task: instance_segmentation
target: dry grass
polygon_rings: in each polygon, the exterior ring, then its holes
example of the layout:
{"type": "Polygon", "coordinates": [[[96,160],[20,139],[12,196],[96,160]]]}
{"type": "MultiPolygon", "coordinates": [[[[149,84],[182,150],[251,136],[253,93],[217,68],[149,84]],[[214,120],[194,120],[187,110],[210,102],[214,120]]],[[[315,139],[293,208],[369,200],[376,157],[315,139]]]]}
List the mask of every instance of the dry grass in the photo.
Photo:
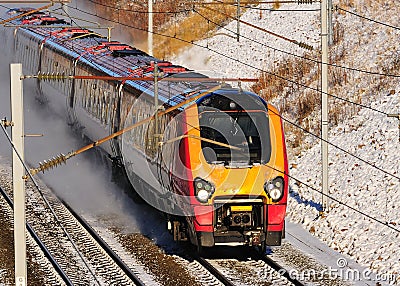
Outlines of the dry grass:
{"type": "Polygon", "coordinates": [[[280,0],[275,1],[275,3],[273,5],[273,9],[277,10],[278,9],[282,6],[281,5],[279,1],[280,0]]]}
{"type": "MultiPolygon", "coordinates": [[[[315,68],[315,64],[307,62],[299,58],[297,58],[288,60],[288,59],[278,63],[268,72],[262,74],[259,78],[259,82],[252,86],[252,90],[256,93],[261,94],[267,101],[277,96],[282,96],[286,91],[285,87],[292,85],[287,79],[290,79],[294,82],[298,82],[304,84],[308,84],[308,81],[305,81],[305,76],[309,74],[311,70],[315,68]]],[[[306,57],[312,57],[309,53],[306,57]]]]}
{"type": "MultiPolygon", "coordinates": [[[[128,35],[135,44],[142,43],[147,36],[148,22],[147,1],[138,2],[113,0],[96,0],[100,5],[94,5],[97,14],[103,15],[107,15],[106,17],[116,22],[126,25],[126,28],[121,33],[128,35]]],[[[184,2],[183,0],[168,0],[166,1],[159,1],[153,5],[153,11],[157,12],[160,11],[166,11],[170,12],[175,11],[181,11],[185,9],[184,2]]],[[[153,23],[154,27],[160,27],[173,19],[175,14],[167,13],[153,13],[153,23]]],[[[142,47],[143,45],[138,45],[142,47]]]]}
{"type": "Polygon", "coordinates": [[[154,40],[154,45],[155,56],[161,58],[166,58],[178,54],[180,50],[190,46],[192,42],[209,37],[218,29],[218,25],[223,25],[229,20],[223,13],[234,17],[237,11],[235,6],[229,5],[218,5],[218,7],[213,7],[213,9],[219,9],[222,13],[210,10],[205,7],[199,7],[195,9],[200,13],[191,12],[185,19],[172,21],[158,32],[168,36],[155,35],[154,40]],[[206,20],[202,15],[206,16],[210,21],[206,20]],[[177,40],[179,39],[183,39],[185,41],[177,40]]]}
{"type": "MultiPolygon", "coordinates": [[[[187,12],[174,14],[170,13],[155,13],[153,16],[154,30],[156,33],[153,37],[153,45],[154,56],[161,58],[166,58],[178,54],[180,50],[190,46],[192,42],[212,36],[213,32],[217,30],[219,25],[223,25],[230,21],[229,17],[222,14],[223,13],[235,18],[237,14],[237,8],[233,5],[209,5],[202,7],[198,5],[194,7],[200,14],[193,12],[187,12]],[[219,11],[212,11],[205,7],[209,7],[219,11]],[[200,15],[204,15],[209,21],[200,15]]],[[[109,18],[137,29],[127,28],[125,33],[130,35],[130,41],[134,42],[139,48],[146,50],[148,49],[146,41],[148,26],[147,1],[143,3],[132,2],[128,5],[127,1],[109,0],[97,0],[103,5],[96,5],[96,13],[105,15],[109,18]],[[120,6],[120,8],[113,8],[120,6]]],[[[173,1],[171,0],[157,2],[153,6],[153,11],[176,11],[191,10],[193,6],[189,6],[182,0],[173,1]]],[[[246,9],[241,9],[242,14],[246,9]]]]}
{"type": "MultiPolygon", "coordinates": [[[[306,88],[303,86],[311,86],[312,82],[317,80],[319,76],[319,71],[316,63],[312,63],[305,61],[302,59],[292,59],[290,60],[286,60],[278,65],[273,67],[271,71],[263,74],[259,77],[259,82],[252,86],[252,90],[256,93],[261,95],[267,102],[278,96],[283,98],[279,107],[281,111],[293,114],[296,114],[297,123],[302,123],[305,118],[311,114],[320,103],[318,92],[306,88]],[[298,94],[298,96],[294,98],[289,96],[292,94],[298,94]]],[[[307,57],[312,57],[310,53],[307,57]]]]}

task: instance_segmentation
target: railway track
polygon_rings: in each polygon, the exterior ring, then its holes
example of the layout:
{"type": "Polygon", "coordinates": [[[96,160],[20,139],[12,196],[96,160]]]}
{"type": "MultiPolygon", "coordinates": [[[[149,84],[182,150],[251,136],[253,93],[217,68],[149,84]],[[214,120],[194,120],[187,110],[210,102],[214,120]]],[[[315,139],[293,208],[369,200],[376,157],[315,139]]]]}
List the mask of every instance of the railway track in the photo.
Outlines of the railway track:
{"type": "MultiPolygon", "coordinates": [[[[91,230],[89,226],[84,224],[75,217],[61,201],[47,192],[42,190],[43,193],[57,217],[56,219],[50,213],[42,210],[49,208],[42,201],[40,197],[37,193],[32,191],[32,187],[27,186],[27,193],[28,200],[26,205],[27,211],[27,228],[33,238],[42,251],[51,266],[58,275],[58,280],[62,280],[62,284],[69,285],[144,285],[152,281],[145,275],[143,281],[137,277],[135,273],[119,259],[115,253],[91,230]]],[[[1,188],[1,193],[9,205],[12,213],[12,201],[6,191],[1,188]]],[[[57,281],[54,285],[61,284],[57,281]]]]}
{"type": "MultiPolygon", "coordinates": [[[[27,219],[32,225],[27,226],[30,231],[37,228],[37,234],[32,235],[46,257],[48,263],[56,274],[50,281],[58,281],[53,284],[70,285],[146,285],[161,284],[142,270],[138,272],[133,271],[137,262],[130,260],[126,256],[120,259],[114,246],[109,246],[97,233],[86,221],[66,204],[46,190],[42,190],[47,199],[69,236],[76,246],[71,245],[62,229],[52,217],[43,211],[46,206],[39,202],[43,199],[29,185],[26,190],[29,193],[27,219]],[[70,249],[75,247],[79,250],[72,253],[70,249]]],[[[285,270],[267,257],[263,257],[254,253],[249,260],[223,259],[212,259],[197,256],[193,251],[188,255],[173,255],[175,259],[189,269],[190,275],[196,278],[200,285],[304,285],[300,281],[296,281],[290,278],[285,270]]],[[[4,184],[5,180],[0,178],[0,183],[4,184]]],[[[7,195],[7,201],[12,204],[11,200],[7,195]]],[[[136,256],[132,252],[132,257],[136,256]]]]}
{"type": "Polygon", "coordinates": [[[290,275],[287,270],[275,261],[273,260],[269,257],[265,255],[262,255],[262,261],[266,263],[269,266],[276,271],[282,276],[284,277],[294,285],[297,286],[301,286],[305,285],[304,283],[290,276],[290,275]]]}
{"type": "MultiPolygon", "coordinates": [[[[206,269],[214,278],[214,282],[208,281],[208,284],[215,285],[290,285],[301,286],[306,285],[301,281],[297,280],[289,275],[288,270],[281,266],[279,264],[268,257],[260,254],[256,250],[248,252],[248,247],[245,254],[239,250],[233,249],[233,253],[241,252],[242,253],[237,255],[227,254],[224,250],[220,251],[217,249],[215,253],[201,257],[197,255],[195,251],[185,249],[183,253],[188,253],[188,255],[181,255],[182,259],[191,261],[191,267],[198,269],[198,273],[200,273],[200,268],[206,269]],[[241,257],[238,259],[232,257],[234,257],[241,257]]],[[[202,284],[205,281],[200,280],[202,284]]]]}
{"type": "Polygon", "coordinates": [[[119,266],[120,268],[125,274],[128,277],[136,284],[134,285],[144,286],[145,284],[139,279],[137,275],[139,273],[134,273],[130,267],[123,261],[120,258],[102,238],[98,234],[86,221],[83,217],[82,217],[76,212],[64,201],[62,201],[64,205],[70,212],[76,220],[80,223],[96,242],[97,244],[101,246],[105,253],[113,260],[115,264],[119,266]]]}
{"type": "MultiPolygon", "coordinates": [[[[64,271],[61,267],[53,257],[50,252],[40,239],[36,233],[27,222],[26,228],[29,234],[27,241],[27,243],[31,245],[35,242],[39,249],[40,248],[44,257],[41,260],[41,266],[44,267],[49,264],[53,267],[47,267],[48,282],[61,285],[63,283],[68,286],[73,285],[71,281],[64,271]]],[[[8,209],[4,209],[6,213],[1,214],[3,215],[7,215],[12,218],[13,212],[13,202],[5,191],[0,187],[0,194],[2,198],[7,205],[8,209]]]]}
{"type": "MultiPolygon", "coordinates": [[[[42,201],[43,199],[37,192],[32,190],[33,186],[27,186],[27,220],[32,224],[27,226],[31,233],[35,229],[36,233],[32,235],[49,262],[47,268],[54,268],[54,272],[58,273],[55,278],[49,278],[50,284],[65,285],[149,285],[164,284],[155,281],[143,271],[139,273],[132,271],[132,266],[136,263],[128,258],[120,259],[113,248],[108,245],[97,233],[81,216],[65,203],[47,190],[41,190],[57,217],[57,221],[46,209],[42,201]],[[62,229],[58,222],[58,221],[62,221],[62,229]],[[75,252],[70,250],[76,248],[75,252]],[[73,245],[69,240],[73,241],[73,245]]],[[[225,276],[220,267],[216,267],[206,259],[195,255],[186,261],[186,267],[190,268],[191,275],[195,277],[200,285],[236,285],[235,281],[225,276]]],[[[7,202],[12,206],[12,201],[6,192],[2,190],[7,202]]],[[[0,183],[10,185],[6,178],[0,178],[0,183]]],[[[10,205],[10,215],[12,218],[12,210],[10,205]]]]}
{"type": "Polygon", "coordinates": [[[287,271],[282,268],[277,267],[276,269],[270,265],[270,261],[264,259],[241,261],[234,259],[203,259],[202,263],[210,272],[212,267],[219,272],[223,278],[223,285],[292,285],[301,286],[305,285],[301,282],[286,276],[287,271]]]}
{"type": "Polygon", "coordinates": [[[349,286],[350,284],[338,277],[333,277],[323,274],[328,272],[328,268],[318,264],[305,254],[302,255],[301,265],[295,265],[282,260],[278,260],[279,262],[267,255],[262,255],[258,252],[254,250],[251,251],[243,249],[234,254],[229,253],[230,251],[222,250],[221,253],[214,253],[211,258],[201,258],[200,263],[212,272],[211,268],[216,269],[224,279],[221,280],[223,285],[293,285],[297,286],[310,285],[349,286]],[[314,276],[312,271],[316,271],[314,276]]]}
{"type": "Polygon", "coordinates": [[[196,260],[206,269],[218,279],[223,285],[227,286],[231,286],[236,285],[231,281],[225,276],[216,268],[209,262],[205,259],[201,257],[197,256],[196,255],[196,260]]]}

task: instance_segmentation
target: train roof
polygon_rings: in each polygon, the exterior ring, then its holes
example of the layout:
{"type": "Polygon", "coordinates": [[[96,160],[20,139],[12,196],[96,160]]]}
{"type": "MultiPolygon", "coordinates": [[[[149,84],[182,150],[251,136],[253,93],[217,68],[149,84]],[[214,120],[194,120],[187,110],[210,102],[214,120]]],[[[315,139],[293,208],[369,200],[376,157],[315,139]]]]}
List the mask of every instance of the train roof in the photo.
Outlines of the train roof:
{"type": "MultiPolygon", "coordinates": [[[[110,41],[101,35],[88,29],[70,26],[65,20],[54,17],[47,13],[40,12],[12,21],[15,25],[21,25],[21,30],[48,47],[61,53],[72,60],[76,60],[78,64],[85,66],[94,70],[97,74],[116,77],[154,77],[154,63],[157,63],[158,68],[162,75],[159,77],[159,100],[164,103],[173,106],[185,100],[196,91],[201,92],[221,84],[212,80],[199,82],[194,81],[190,81],[190,78],[208,78],[206,75],[192,71],[184,67],[160,60],[132,46],[116,41],[110,41]],[[176,82],[164,81],[162,80],[169,77],[182,78],[182,81],[176,82]]],[[[144,93],[154,96],[154,85],[153,81],[139,81],[127,80],[124,85],[130,86],[144,93]]],[[[20,8],[12,9],[7,12],[8,15],[30,12],[32,8],[20,8]]],[[[225,84],[228,88],[231,86],[225,84]]]]}
{"type": "Polygon", "coordinates": [[[219,109],[220,110],[231,110],[232,108],[236,109],[249,110],[268,110],[268,105],[262,98],[251,92],[245,91],[235,88],[222,88],[215,91],[200,98],[195,103],[200,106],[205,106],[219,109]],[[241,96],[245,94],[247,96],[241,96]],[[232,106],[231,104],[235,104],[232,106]]]}

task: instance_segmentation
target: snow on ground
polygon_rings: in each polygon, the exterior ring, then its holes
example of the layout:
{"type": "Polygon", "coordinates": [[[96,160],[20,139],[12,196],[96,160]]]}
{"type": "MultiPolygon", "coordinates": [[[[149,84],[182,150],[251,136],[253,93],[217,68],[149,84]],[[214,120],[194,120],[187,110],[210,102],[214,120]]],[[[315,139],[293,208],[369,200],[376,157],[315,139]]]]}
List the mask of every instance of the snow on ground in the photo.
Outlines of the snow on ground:
{"type": "MultiPolygon", "coordinates": [[[[387,174],[331,146],[329,148],[329,193],[333,198],[389,225],[383,225],[332,200],[329,202],[330,210],[326,217],[315,220],[320,206],[321,194],[292,179],[290,185],[291,192],[288,208],[288,216],[290,220],[301,224],[307,230],[331,247],[378,273],[400,273],[400,259],[396,252],[400,246],[399,232],[387,226],[400,230],[400,213],[398,209],[398,199],[400,195],[400,153],[399,131],[397,119],[366,109],[362,109],[355,115],[345,119],[342,123],[330,130],[329,141],[343,149],[384,170],[387,174]]],[[[198,70],[220,70],[228,76],[245,77],[256,77],[261,69],[266,70],[278,61],[282,61],[289,56],[243,38],[239,42],[226,36],[217,35],[209,39],[200,41],[196,44],[218,51],[219,55],[214,52],[196,46],[185,51],[173,61],[198,70]],[[223,56],[221,54],[238,59],[241,63],[223,56]]],[[[360,19],[349,14],[336,12],[334,16],[338,24],[337,29],[343,32],[344,45],[334,49],[335,55],[342,54],[341,65],[355,67],[366,70],[388,73],[386,69],[399,59],[398,41],[400,32],[395,29],[360,19]]],[[[350,94],[361,95],[361,103],[387,113],[398,113],[400,109],[400,86],[395,78],[380,78],[355,72],[345,71],[347,77],[341,86],[335,86],[335,94],[341,96],[350,94]],[[396,93],[389,92],[388,87],[396,93]]],[[[319,47],[319,12],[272,12],[264,11],[261,20],[259,10],[248,10],[241,19],[289,38],[319,47]]],[[[320,145],[317,139],[315,146],[290,159],[290,175],[321,191],[321,164],[320,145]]],[[[394,2],[361,0],[357,1],[340,1],[339,6],[382,22],[399,23],[399,7],[394,2]]],[[[269,46],[300,55],[304,52],[295,45],[241,24],[241,32],[244,36],[261,42],[269,46]]],[[[279,9],[318,9],[320,4],[308,5],[286,4],[279,9]]],[[[236,31],[236,23],[232,22],[225,27],[232,31],[236,31]]],[[[263,4],[262,8],[271,8],[263,4]]]]}
{"type": "MultiPolygon", "coordinates": [[[[177,57],[173,59],[173,62],[198,70],[206,70],[217,71],[231,77],[257,77],[260,71],[270,66],[281,59],[284,53],[267,48],[265,45],[283,50],[290,53],[302,54],[304,50],[297,45],[241,23],[240,26],[240,41],[237,42],[236,37],[237,25],[236,21],[231,21],[224,29],[220,29],[214,37],[197,42],[197,45],[183,52],[177,57]],[[206,49],[203,47],[208,47],[210,50],[217,51],[222,54],[217,54],[206,49]],[[233,37],[225,35],[228,34],[233,37]]],[[[317,49],[319,46],[319,22],[318,18],[319,12],[304,12],[299,10],[304,9],[316,10],[320,7],[316,4],[312,5],[282,5],[282,9],[290,9],[295,11],[290,12],[268,11],[262,11],[262,15],[260,19],[260,11],[255,9],[250,10],[242,15],[241,20],[248,22],[290,39],[306,43],[317,49]]]]}
{"type": "MultiPolygon", "coordinates": [[[[388,172],[394,176],[383,173],[332,146],[329,147],[329,174],[330,180],[329,195],[340,201],[396,228],[400,223],[397,200],[400,196],[399,181],[399,166],[400,158],[397,120],[385,117],[377,117],[373,111],[363,110],[348,123],[339,125],[331,130],[329,141],[340,147],[388,172]]],[[[321,200],[321,195],[309,188],[292,180],[291,185],[291,197],[289,201],[288,214],[292,221],[299,223],[333,248],[378,272],[387,273],[400,270],[400,262],[397,252],[400,246],[400,235],[385,225],[372,221],[366,217],[349,209],[332,200],[329,201],[330,210],[326,218],[315,220],[318,213],[317,206],[321,200]]],[[[321,183],[321,149],[319,144],[291,160],[290,175],[319,190],[321,183]]],[[[399,103],[399,93],[375,102],[372,106],[385,110],[390,110],[399,103]]]]}

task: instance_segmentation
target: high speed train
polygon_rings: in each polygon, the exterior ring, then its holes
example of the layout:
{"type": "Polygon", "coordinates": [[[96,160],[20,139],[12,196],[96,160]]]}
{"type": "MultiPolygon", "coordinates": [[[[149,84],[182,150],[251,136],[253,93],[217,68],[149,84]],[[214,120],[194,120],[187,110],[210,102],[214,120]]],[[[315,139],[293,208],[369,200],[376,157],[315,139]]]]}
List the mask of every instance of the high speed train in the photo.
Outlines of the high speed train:
{"type": "MultiPolygon", "coordinates": [[[[205,75],[151,56],[131,46],[105,38],[97,33],[84,28],[68,26],[64,20],[43,12],[37,12],[12,21],[17,28],[1,28],[6,45],[14,49],[15,59],[23,63],[24,71],[38,75],[70,75],[71,79],[36,81],[42,99],[66,114],[66,120],[90,140],[94,141],[135,124],[136,128],[99,146],[116,162],[123,168],[136,192],[151,205],[165,213],[168,228],[176,241],[188,241],[200,248],[222,245],[245,245],[262,247],[280,245],[284,234],[284,223],[288,192],[288,165],[283,127],[278,110],[255,94],[214,80],[205,75]],[[75,79],[76,75],[85,76],[97,76],[90,79],[75,79]],[[109,78],[105,81],[104,77],[130,77],[123,80],[109,78]],[[137,80],[146,77],[154,80],[137,80]]],[[[31,10],[26,8],[9,10],[8,15],[17,15],[31,10]]]]}

